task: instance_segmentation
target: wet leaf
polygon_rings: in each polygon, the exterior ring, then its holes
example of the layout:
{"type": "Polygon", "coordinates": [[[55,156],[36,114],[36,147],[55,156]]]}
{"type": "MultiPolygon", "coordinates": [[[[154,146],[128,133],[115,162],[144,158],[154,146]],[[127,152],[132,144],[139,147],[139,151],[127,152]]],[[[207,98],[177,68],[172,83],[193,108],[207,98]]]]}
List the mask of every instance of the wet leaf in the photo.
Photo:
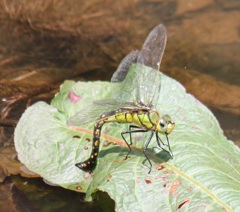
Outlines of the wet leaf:
{"type": "Polygon", "coordinates": [[[155,139],[149,144],[148,154],[152,161],[153,167],[152,174],[148,174],[149,167],[141,151],[148,136],[147,132],[135,138],[133,143],[134,147],[129,159],[124,160],[128,150],[121,138],[120,133],[129,127],[125,124],[109,123],[102,128],[102,142],[107,140],[108,144],[101,147],[97,166],[92,174],[81,171],[73,165],[88,158],[91,152],[93,123],[75,128],[67,126],[66,121],[79,110],[87,108],[92,100],[110,98],[111,85],[107,82],[80,82],[66,81],[50,105],[43,102],[39,102],[28,108],[21,118],[15,132],[15,144],[19,159],[31,170],[39,174],[44,178],[52,183],[57,184],[65,188],[86,193],[86,199],[91,201],[91,194],[99,190],[106,191],[115,202],[117,211],[145,211],[149,210],[166,211],[181,209],[194,211],[198,210],[217,211],[228,210],[239,211],[240,187],[240,153],[239,148],[225,137],[216,119],[209,110],[191,95],[186,93],[185,89],[176,81],[162,74],[161,95],[157,107],[161,114],[169,114],[176,123],[176,127],[169,137],[174,158],[170,160],[164,152],[157,149],[155,139]]]}

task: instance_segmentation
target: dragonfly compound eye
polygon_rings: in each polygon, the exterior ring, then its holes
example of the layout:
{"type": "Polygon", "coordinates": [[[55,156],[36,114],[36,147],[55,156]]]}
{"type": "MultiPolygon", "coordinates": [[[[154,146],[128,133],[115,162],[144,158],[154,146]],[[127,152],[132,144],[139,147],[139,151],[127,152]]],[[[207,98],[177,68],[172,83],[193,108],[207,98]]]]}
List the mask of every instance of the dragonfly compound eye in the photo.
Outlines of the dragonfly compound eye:
{"type": "Polygon", "coordinates": [[[170,134],[174,128],[175,126],[175,124],[172,120],[171,122],[171,117],[168,115],[164,115],[161,119],[165,124],[165,129],[164,129],[166,134],[170,134]]]}
{"type": "Polygon", "coordinates": [[[160,125],[163,129],[165,127],[165,123],[160,122],[160,125]]]}
{"type": "Polygon", "coordinates": [[[162,117],[160,120],[159,124],[160,132],[165,133],[165,132],[167,129],[167,125],[166,120],[162,117]]]}

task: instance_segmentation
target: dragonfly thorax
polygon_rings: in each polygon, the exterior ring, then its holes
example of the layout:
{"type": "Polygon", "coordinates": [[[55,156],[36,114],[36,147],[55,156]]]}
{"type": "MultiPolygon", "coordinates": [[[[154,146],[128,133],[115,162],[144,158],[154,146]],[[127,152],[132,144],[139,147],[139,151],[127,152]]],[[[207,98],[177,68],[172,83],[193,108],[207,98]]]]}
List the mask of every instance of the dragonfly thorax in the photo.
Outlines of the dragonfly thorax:
{"type": "Polygon", "coordinates": [[[160,120],[160,113],[159,115],[158,111],[147,108],[142,108],[141,110],[135,111],[132,115],[132,122],[141,128],[146,130],[150,130],[155,131],[157,125],[160,120]]]}

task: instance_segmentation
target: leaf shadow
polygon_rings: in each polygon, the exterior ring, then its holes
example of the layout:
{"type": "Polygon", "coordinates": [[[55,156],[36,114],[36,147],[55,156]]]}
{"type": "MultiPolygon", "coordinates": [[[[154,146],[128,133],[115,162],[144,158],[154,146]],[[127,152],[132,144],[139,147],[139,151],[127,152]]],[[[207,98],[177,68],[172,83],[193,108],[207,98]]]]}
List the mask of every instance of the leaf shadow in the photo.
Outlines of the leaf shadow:
{"type": "MultiPolygon", "coordinates": [[[[159,151],[161,152],[154,152],[153,148],[149,148],[146,153],[150,160],[154,161],[155,163],[160,164],[169,161],[171,158],[171,156],[167,151],[163,150],[159,151]]],[[[125,158],[128,153],[128,149],[127,147],[119,146],[115,146],[108,149],[102,149],[99,155],[99,158],[103,158],[108,155],[111,154],[119,154],[120,158],[121,156],[124,161],[125,159],[125,158]]],[[[143,157],[145,158],[142,163],[143,163],[144,165],[147,160],[143,152],[143,149],[132,146],[132,150],[130,154],[128,155],[128,159],[132,157],[132,156],[143,157]]]]}

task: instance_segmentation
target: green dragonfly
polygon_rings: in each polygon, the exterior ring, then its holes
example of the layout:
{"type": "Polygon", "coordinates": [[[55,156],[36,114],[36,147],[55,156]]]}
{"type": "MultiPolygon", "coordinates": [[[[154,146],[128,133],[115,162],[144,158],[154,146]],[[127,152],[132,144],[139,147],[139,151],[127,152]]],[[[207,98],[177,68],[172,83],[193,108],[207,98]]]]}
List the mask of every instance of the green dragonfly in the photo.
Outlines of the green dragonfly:
{"type": "Polygon", "coordinates": [[[97,164],[97,159],[99,152],[100,139],[102,126],[106,123],[113,122],[130,124],[129,130],[121,133],[122,138],[126,143],[129,149],[126,160],[131,151],[132,139],[132,134],[135,133],[151,132],[143,150],[145,156],[150,165],[148,174],[152,169],[152,164],[146,153],[149,144],[155,134],[158,146],[162,149],[161,144],[165,145],[159,136],[159,133],[164,134],[167,140],[168,152],[172,157],[172,154],[169,143],[168,136],[172,131],[175,125],[169,115],[161,115],[159,111],[155,109],[154,105],[156,104],[159,98],[160,88],[161,82],[159,68],[166,44],[167,36],[166,29],[161,23],[152,30],[145,41],[141,51],[133,51],[124,58],[116,71],[113,75],[111,80],[113,87],[112,91],[113,95],[113,99],[96,100],[86,109],[79,112],[69,119],[67,124],[71,126],[78,126],[96,121],[93,132],[92,151],[90,157],[85,161],[75,164],[78,168],[84,171],[93,171],[97,164]],[[130,139],[129,144],[124,136],[129,133],[130,139]]]}

